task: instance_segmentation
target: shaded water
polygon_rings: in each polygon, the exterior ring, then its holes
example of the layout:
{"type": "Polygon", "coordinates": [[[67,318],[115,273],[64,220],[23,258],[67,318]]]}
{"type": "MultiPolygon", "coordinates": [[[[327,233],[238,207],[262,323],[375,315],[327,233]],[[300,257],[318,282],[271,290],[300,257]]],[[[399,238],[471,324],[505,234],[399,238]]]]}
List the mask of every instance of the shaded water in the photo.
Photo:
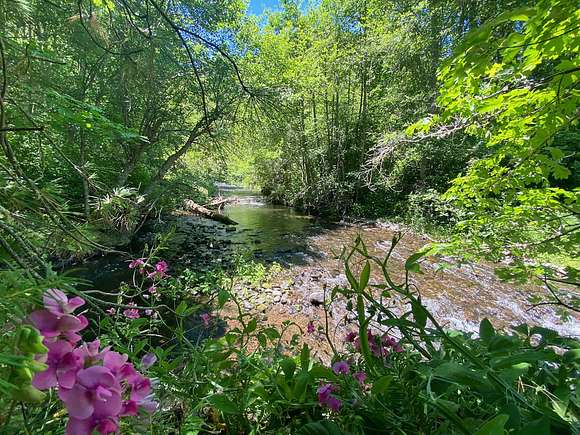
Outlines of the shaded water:
{"type": "MultiPolygon", "coordinates": [[[[187,267],[194,270],[207,270],[217,267],[230,267],[236,252],[248,252],[254,259],[268,263],[276,262],[285,267],[277,283],[273,283],[277,293],[285,292],[269,298],[260,294],[246,306],[275,306],[282,317],[290,318],[297,313],[312,315],[311,296],[336,285],[348,286],[342,263],[333,257],[344,246],[351,246],[358,235],[362,238],[373,255],[384,256],[389,249],[392,237],[398,227],[387,225],[339,225],[327,223],[302,214],[284,206],[267,204],[262,197],[253,192],[227,188],[219,192],[225,196],[236,196],[237,202],[226,206],[222,212],[239,223],[235,229],[213,221],[190,215],[171,215],[148,223],[138,236],[135,245],[139,247],[153,242],[154,235],[173,227],[174,233],[163,256],[170,261],[172,275],[187,267]]],[[[545,294],[542,288],[516,286],[503,283],[496,278],[491,264],[474,264],[438,271],[437,265],[447,259],[430,258],[423,263],[424,274],[412,274],[411,281],[421,293],[425,303],[435,316],[452,328],[475,332],[480,321],[486,316],[501,328],[524,323],[535,324],[554,329],[566,335],[580,335],[580,319],[576,316],[564,322],[552,307],[544,306],[531,310],[528,299],[531,294],[545,294]]],[[[129,256],[108,255],[86,262],[80,275],[92,281],[93,288],[110,291],[118,287],[119,283],[130,279],[131,274],[127,267],[129,256]]],[[[412,232],[407,232],[393,254],[391,270],[394,278],[400,282],[404,276],[404,260],[427,243],[428,239],[412,232]]],[[[372,278],[377,283],[382,282],[382,277],[374,272],[372,278]]],[[[401,312],[405,308],[395,301],[390,301],[401,312]]],[[[339,318],[346,314],[339,312],[334,318],[339,318]]],[[[137,248],[132,256],[140,256],[137,248]]]]}
{"type": "Polygon", "coordinates": [[[255,258],[263,259],[267,261],[276,261],[284,265],[305,264],[309,258],[319,256],[319,252],[313,249],[308,237],[323,233],[337,226],[300,213],[286,206],[265,203],[264,198],[252,191],[236,190],[223,192],[225,196],[232,195],[236,197],[236,202],[225,207],[224,214],[238,223],[236,231],[231,233],[229,237],[233,244],[239,246],[252,252],[255,258]]]}

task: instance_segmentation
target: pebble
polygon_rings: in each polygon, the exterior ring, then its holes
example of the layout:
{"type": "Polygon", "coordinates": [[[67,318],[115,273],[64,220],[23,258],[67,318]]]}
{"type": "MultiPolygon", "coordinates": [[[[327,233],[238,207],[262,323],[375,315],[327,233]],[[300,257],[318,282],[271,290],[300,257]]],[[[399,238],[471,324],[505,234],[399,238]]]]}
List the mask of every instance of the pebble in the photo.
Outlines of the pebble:
{"type": "Polygon", "coordinates": [[[310,303],[316,306],[321,306],[324,302],[324,293],[321,291],[317,291],[310,294],[309,299],[310,303]]]}

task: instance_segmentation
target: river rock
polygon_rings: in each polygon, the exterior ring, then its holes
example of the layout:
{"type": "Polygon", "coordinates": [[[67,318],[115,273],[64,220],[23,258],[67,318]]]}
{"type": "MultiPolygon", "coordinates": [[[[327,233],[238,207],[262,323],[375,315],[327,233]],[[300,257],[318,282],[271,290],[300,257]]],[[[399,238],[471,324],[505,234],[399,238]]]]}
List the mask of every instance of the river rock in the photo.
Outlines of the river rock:
{"type": "Polygon", "coordinates": [[[270,292],[273,297],[276,298],[276,297],[280,298],[282,296],[282,292],[278,290],[271,290],[270,292]]]}
{"type": "Polygon", "coordinates": [[[320,291],[316,291],[316,292],[311,293],[309,297],[309,300],[312,305],[319,306],[324,304],[324,292],[320,291]]]}
{"type": "Polygon", "coordinates": [[[274,295],[273,302],[275,303],[279,303],[281,300],[281,296],[279,295],[275,296],[274,295]]]}

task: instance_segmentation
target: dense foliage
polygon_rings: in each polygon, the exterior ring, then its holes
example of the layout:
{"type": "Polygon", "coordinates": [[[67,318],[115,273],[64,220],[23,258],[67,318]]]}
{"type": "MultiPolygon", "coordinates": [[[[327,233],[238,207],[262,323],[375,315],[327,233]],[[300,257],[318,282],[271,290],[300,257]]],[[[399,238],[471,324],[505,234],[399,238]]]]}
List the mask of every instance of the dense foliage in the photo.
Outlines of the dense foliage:
{"type": "Polygon", "coordinates": [[[243,59],[242,68],[262,86],[277,90],[276,105],[256,128],[235,135],[243,143],[266,145],[272,154],[255,153],[254,158],[258,169],[252,179],[277,201],[282,201],[316,212],[342,217],[346,215],[379,216],[403,214],[407,212],[406,200],[410,194],[421,194],[433,189],[440,192],[446,190],[448,182],[460,172],[471,158],[480,154],[479,143],[463,135],[449,135],[399,143],[408,124],[429,113],[437,95],[436,71],[443,61],[459,44],[468,31],[492,18],[500,11],[524,2],[477,2],[324,0],[316,7],[302,14],[296,2],[284,1],[282,11],[269,14],[261,33],[256,24],[241,35],[251,54],[243,59]]]}
{"type": "MultiPolygon", "coordinates": [[[[463,52],[446,63],[438,74],[443,85],[438,102],[442,111],[428,120],[432,128],[452,128],[459,126],[485,144],[487,150],[484,156],[471,164],[464,175],[455,179],[446,196],[466,211],[459,228],[463,243],[469,238],[479,247],[485,242],[485,251],[496,259],[502,258],[506,250],[515,257],[566,252],[573,257],[578,256],[579,227],[578,150],[578,81],[580,77],[578,62],[580,39],[577,25],[580,13],[572,1],[538,2],[535,7],[521,8],[506,12],[472,32],[463,43],[463,52]],[[512,22],[522,24],[510,29],[512,22]]],[[[425,122],[420,122],[413,129],[424,128],[425,122]]]]}
{"type": "MultiPolygon", "coordinates": [[[[495,330],[487,318],[481,323],[479,337],[445,329],[428,312],[407,279],[401,284],[394,283],[388,272],[389,258],[371,257],[360,240],[343,258],[350,288],[334,288],[326,303],[327,310],[335,299],[346,298],[356,307],[358,329],[352,329],[342,343],[330,343],[334,352],[332,360],[325,363],[313,358],[307,345],[298,346],[299,335],[310,334],[322,342],[329,338],[328,327],[311,322],[305,332],[289,320],[281,331],[257,323],[255,318],[243,313],[231,290],[234,282],[226,273],[209,288],[182,286],[167,274],[167,263],[152,256],[133,260],[128,266],[134,270],[133,285],[122,289],[106,313],[95,304],[87,312],[93,320],[90,330],[101,339],[72,349],[81,336],[75,334],[90,323],[84,316],[75,317],[71,312],[85,303],[80,297],[68,298],[59,290],[49,290],[44,297],[45,309],[30,314],[33,324],[39,327],[49,351],[44,365],[25,358],[47,352],[29,326],[20,326],[16,343],[22,355],[2,381],[17,384],[18,390],[7,389],[12,398],[28,404],[46,400],[35,388],[58,388],[59,396],[51,395],[45,408],[28,405],[21,417],[17,414],[2,423],[5,429],[22,426],[45,433],[62,431],[67,419],[60,410],[59,399],[64,402],[68,416],[68,434],[90,433],[92,427],[105,434],[120,428],[123,433],[206,433],[214,431],[232,433],[432,433],[487,434],[572,433],[580,415],[575,389],[580,361],[580,347],[576,340],[563,338],[553,331],[539,327],[517,326],[511,335],[495,330]],[[215,339],[227,317],[220,317],[220,308],[229,303],[239,308],[234,317],[238,325],[215,339]],[[398,295],[408,303],[409,311],[398,317],[378,299],[398,295]],[[195,291],[217,298],[215,308],[200,307],[195,291]],[[369,286],[370,271],[374,266],[383,271],[385,282],[369,286]],[[155,379],[154,384],[135,370],[128,357],[155,379]],[[128,354],[122,355],[107,348],[99,352],[100,341],[128,354]],[[155,411],[151,388],[161,408],[155,411]],[[130,388],[130,394],[121,395],[121,388],[130,388]]],[[[417,273],[426,250],[406,260],[408,273],[417,273]]]]}

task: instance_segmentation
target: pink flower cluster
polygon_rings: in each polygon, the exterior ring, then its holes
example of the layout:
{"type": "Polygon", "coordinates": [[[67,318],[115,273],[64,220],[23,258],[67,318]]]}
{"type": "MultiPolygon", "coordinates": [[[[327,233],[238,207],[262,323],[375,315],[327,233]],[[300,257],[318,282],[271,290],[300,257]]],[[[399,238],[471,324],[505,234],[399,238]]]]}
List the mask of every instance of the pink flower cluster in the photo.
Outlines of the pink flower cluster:
{"type": "Polygon", "coordinates": [[[203,322],[205,328],[209,328],[211,324],[212,316],[210,313],[204,313],[200,315],[200,317],[203,322]]]}
{"type": "MultiPolygon", "coordinates": [[[[403,349],[396,339],[385,334],[381,336],[374,335],[370,329],[366,331],[370,349],[374,356],[379,358],[388,356],[391,351],[398,352],[396,353],[403,352],[403,349]]],[[[360,339],[356,332],[349,332],[345,338],[345,341],[352,343],[356,350],[360,352],[360,339]]]]}
{"type": "MultiPolygon", "coordinates": [[[[317,390],[317,394],[320,405],[325,406],[332,410],[334,412],[338,412],[342,406],[342,402],[336,397],[331,394],[339,388],[332,384],[321,384],[317,390]]],[[[346,361],[337,361],[332,366],[333,372],[337,375],[348,375],[350,372],[350,364],[346,361]]],[[[353,374],[352,377],[363,387],[367,377],[365,372],[361,371],[353,374]]]]}
{"type": "Polygon", "coordinates": [[[33,386],[41,390],[57,387],[59,397],[64,403],[69,415],[69,419],[66,430],[69,435],[90,435],[95,430],[105,434],[118,432],[120,417],[137,415],[139,408],[152,413],[158,405],[152,400],[151,381],[135,370],[134,366],[127,361],[128,357],[112,351],[107,347],[101,350],[99,339],[90,343],[76,344],[82,339],[78,333],[89,325],[85,316],[72,314],[75,309],[83,305],[85,301],[79,297],[69,298],[59,289],[48,289],[43,296],[44,309],[31,313],[30,320],[44,337],[43,343],[49,350],[43,358],[48,367],[45,371],[36,374],[32,382],[33,386]]]}
{"type": "Polygon", "coordinates": [[[320,404],[329,408],[334,412],[338,412],[342,406],[342,402],[336,397],[331,394],[336,391],[337,387],[332,384],[321,384],[317,390],[318,400],[320,404]]]}
{"type": "Polygon", "coordinates": [[[157,262],[155,266],[154,265],[154,270],[146,276],[150,279],[157,279],[161,280],[167,276],[168,263],[162,260],[158,262],[157,262]]]}
{"type": "MultiPolygon", "coordinates": [[[[152,279],[162,279],[167,276],[168,264],[165,260],[161,260],[157,262],[153,268],[153,270],[147,273],[147,278],[152,279]]],[[[152,267],[146,263],[146,258],[139,258],[132,260],[129,264],[129,269],[134,269],[138,270],[140,274],[145,274],[147,271],[147,266],[152,267]]]]}

